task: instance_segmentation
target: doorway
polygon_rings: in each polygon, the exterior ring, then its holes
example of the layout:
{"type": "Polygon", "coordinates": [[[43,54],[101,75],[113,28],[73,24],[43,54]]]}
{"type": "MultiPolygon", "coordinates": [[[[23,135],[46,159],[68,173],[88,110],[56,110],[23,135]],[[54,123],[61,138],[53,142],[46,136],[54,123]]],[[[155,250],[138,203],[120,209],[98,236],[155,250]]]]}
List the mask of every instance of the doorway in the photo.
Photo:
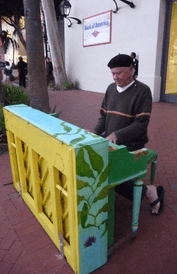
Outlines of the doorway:
{"type": "Polygon", "coordinates": [[[165,41],[169,41],[167,42],[169,43],[165,42],[166,49],[163,56],[167,56],[167,60],[165,64],[162,59],[162,70],[164,71],[163,76],[164,81],[162,82],[163,86],[162,90],[163,90],[161,97],[161,100],[164,101],[172,103],[177,103],[177,1],[172,1],[169,8],[169,6],[167,6],[167,11],[168,15],[167,19],[165,41]]]}

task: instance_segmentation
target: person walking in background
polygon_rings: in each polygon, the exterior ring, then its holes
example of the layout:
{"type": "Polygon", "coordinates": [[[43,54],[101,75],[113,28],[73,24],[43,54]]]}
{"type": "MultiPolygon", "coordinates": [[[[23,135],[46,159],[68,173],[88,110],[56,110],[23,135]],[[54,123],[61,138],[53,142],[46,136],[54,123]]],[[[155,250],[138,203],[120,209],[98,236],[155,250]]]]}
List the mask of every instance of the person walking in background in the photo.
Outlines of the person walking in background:
{"type": "Polygon", "coordinates": [[[2,86],[3,74],[1,68],[0,69],[0,91],[1,95],[0,93],[0,99],[3,97],[2,92],[2,86]]]}
{"type": "Polygon", "coordinates": [[[134,74],[134,78],[135,80],[138,76],[138,70],[139,62],[136,58],[136,53],[135,52],[131,52],[130,56],[133,60],[133,66],[135,71],[134,74]]]}
{"type": "Polygon", "coordinates": [[[12,67],[11,67],[9,62],[7,61],[5,61],[5,66],[4,73],[5,77],[4,81],[6,82],[10,82],[10,78],[12,75],[12,67]]]}
{"type": "Polygon", "coordinates": [[[23,61],[23,58],[21,57],[19,57],[19,61],[17,65],[18,72],[19,78],[19,85],[24,87],[24,88],[26,87],[26,83],[27,67],[27,63],[23,61]]]}
{"type": "Polygon", "coordinates": [[[53,74],[53,66],[51,60],[50,62],[50,58],[46,57],[45,59],[46,63],[46,67],[47,81],[47,85],[49,85],[51,81],[55,80],[54,79],[53,74]]]}

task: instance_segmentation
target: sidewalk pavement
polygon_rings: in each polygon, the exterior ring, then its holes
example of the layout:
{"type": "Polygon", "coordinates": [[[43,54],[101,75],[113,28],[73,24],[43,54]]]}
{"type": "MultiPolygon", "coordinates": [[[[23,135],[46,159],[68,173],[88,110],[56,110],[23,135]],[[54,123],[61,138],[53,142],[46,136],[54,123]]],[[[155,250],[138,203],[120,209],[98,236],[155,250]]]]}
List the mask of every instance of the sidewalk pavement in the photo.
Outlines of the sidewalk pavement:
{"type": "MultiPolygon", "coordinates": [[[[163,214],[159,216],[153,216],[147,211],[148,203],[145,199],[141,207],[139,222],[139,228],[137,238],[133,240],[129,238],[131,231],[131,222],[132,204],[127,200],[118,195],[116,197],[115,236],[116,248],[106,264],[92,273],[97,274],[105,274],[109,273],[114,274],[177,274],[177,167],[177,105],[160,102],[158,103],[153,103],[153,108],[149,130],[149,134],[150,140],[147,147],[153,149],[158,152],[158,156],[155,183],[157,185],[163,185],[165,189],[165,209],[163,214]]],[[[60,253],[14,188],[12,182],[11,171],[8,152],[0,156],[0,274],[73,274],[74,272],[66,261],[60,257],[60,253]]],[[[92,128],[99,117],[99,108],[104,94],[80,90],[72,90],[68,91],[49,91],[50,105],[52,110],[56,104],[56,112],[61,111],[59,118],[83,128],[92,128]]],[[[149,184],[150,178],[150,172],[148,168],[148,173],[143,182],[149,184]]]]}

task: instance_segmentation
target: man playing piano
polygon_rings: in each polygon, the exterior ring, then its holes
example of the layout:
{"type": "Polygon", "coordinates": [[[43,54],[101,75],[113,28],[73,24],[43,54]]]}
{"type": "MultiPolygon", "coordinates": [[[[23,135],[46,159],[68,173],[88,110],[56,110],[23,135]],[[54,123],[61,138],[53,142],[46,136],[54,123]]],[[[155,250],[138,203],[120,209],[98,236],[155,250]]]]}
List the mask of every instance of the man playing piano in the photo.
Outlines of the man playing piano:
{"type": "MultiPolygon", "coordinates": [[[[148,141],[147,128],[149,123],[152,106],[152,97],[151,92],[148,86],[134,79],[133,74],[134,76],[133,60],[129,55],[119,54],[111,59],[108,64],[115,82],[109,85],[106,91],[100,110],[100,117],[94,129],[87,129],[91,132],[104,137],[110,142],[120,145],[125,145],[129,151],[134,151],[143,148],[148,141]]],[[[142,198],[147,197],[151,205],[152,209],[151,213],[157,215],[163,212],[164,205],[164,190],[161,185],[157,188],[153,185],[147,185],[143,184],[142,198]]],[[[134,181],[132,180],[115,187],[116,192],[132,201],[133,199],[133,191],[134,181]]]]}

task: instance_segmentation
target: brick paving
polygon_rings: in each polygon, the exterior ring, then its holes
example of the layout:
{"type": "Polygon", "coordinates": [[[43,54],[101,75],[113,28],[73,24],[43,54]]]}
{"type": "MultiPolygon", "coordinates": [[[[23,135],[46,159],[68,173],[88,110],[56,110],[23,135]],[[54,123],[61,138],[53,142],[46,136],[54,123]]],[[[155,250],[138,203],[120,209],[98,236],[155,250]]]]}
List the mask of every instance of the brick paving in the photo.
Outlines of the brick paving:
{"type": "MultiPolygon", "coordinates": [[[[163,185],[165,188],[165,209],[163,214],[157,217],[151,215],[147,210],[148,204],[146,200],[142,203],[140,215],[138,235],[135,240],[130,239],[132,206],[129,201],[117,195],[116,200],[115,235],[116,248],[106,264],[92,273],[97,274],[130,274],[177,274],[177,175],[177,105],[160,102],[153,104],[153,110],[149,127],[149,135],[150,139],[147,147],[158,151],[158,158],[155,182],[156,185],[163,185]]],[[[12,182],[12,178],[8,152],[0,156],[0,274],[70,274],[74,273],[66,261],[60,255],[60,253],[14,188],[12,182]]],[[[83,128],[92,128],[99,117],[99,108],[104,94],[80,90],[72,90],[70,91],[49,91],[51,110],[56,104],[56,112],[61,111],[59,118],[83,128]]],[[[150,173],[148,168],[148,173],[143,182],[149,184],[150,173]]]]}

